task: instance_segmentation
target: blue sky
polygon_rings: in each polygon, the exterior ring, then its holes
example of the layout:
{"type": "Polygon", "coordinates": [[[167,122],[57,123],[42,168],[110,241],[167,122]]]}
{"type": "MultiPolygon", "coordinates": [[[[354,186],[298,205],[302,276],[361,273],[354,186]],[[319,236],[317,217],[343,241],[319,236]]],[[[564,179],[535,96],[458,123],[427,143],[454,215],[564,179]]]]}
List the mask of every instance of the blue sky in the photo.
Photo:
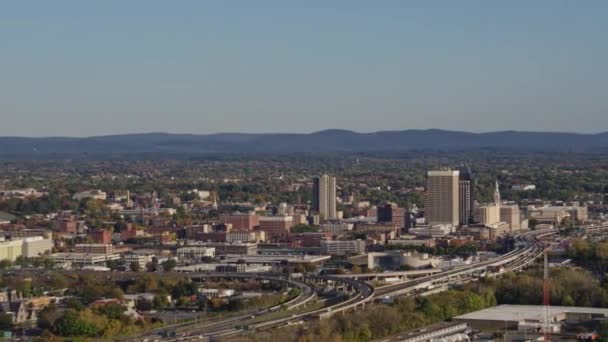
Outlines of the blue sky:
{"type": "Polygon", "coordinates": [[[309,132],[332,127],[366,131],[424,128],[438,128],[473,131],[522,130],[596,132],[608,130],[608,1],[381,1],[263,1],[163,1],[145,0],[63,1],[22,1],[0,2],[0,135],[46,136],[57,135],[80,136],[117,133],[161,131],[187,133],[234,132],[309,132]]]}

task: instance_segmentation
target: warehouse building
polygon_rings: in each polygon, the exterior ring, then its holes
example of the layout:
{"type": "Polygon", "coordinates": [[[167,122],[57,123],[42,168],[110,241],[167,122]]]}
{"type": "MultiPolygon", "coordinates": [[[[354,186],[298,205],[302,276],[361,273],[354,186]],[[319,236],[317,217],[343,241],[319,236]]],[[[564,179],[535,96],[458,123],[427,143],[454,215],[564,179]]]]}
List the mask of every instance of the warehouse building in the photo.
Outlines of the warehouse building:
{"type": "MultiPolygon", "coordinates": [[[[502,330],[506,329],[522,331],[535,331],[542,327],[544,323],[544,319],[545,307],[540,305],[501,305],[494,307],[474,312],[452,318],[454,322],[465,323],[469,324],[472,328],[482,330],[502,330]]],[[[560,333],[561,322],[580,323],[600,319],[606,319],[608,316],[608,309],[584,307],[551,306],[549,309],[549,316],[551,324],[551,329],[553,333],[560,333]]]]}

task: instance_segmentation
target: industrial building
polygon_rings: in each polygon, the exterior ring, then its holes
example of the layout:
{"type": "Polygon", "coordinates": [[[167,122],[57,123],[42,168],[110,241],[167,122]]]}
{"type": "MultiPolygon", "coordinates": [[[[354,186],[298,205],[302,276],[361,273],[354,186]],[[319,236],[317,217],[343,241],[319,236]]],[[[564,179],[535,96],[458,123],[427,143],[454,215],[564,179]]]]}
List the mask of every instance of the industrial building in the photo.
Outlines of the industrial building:
{"type": "MultiPolygon", "coordinates": [[[[465,323],[469,324],[472,328],[482,330],[502,330],[506,329],[522,331],[533,331],[538,329],[543,326],[545,318],[545,307],[541,305],[501,305],[474,312],[452,318],[454,322],[465,323]]],[[[552,332],[556,333],[560,331],[561,322],[580,323],[600,319],[604,319],[608,317],[608,309],[583,307],[549,306],[549,318],[552,332]]]]}

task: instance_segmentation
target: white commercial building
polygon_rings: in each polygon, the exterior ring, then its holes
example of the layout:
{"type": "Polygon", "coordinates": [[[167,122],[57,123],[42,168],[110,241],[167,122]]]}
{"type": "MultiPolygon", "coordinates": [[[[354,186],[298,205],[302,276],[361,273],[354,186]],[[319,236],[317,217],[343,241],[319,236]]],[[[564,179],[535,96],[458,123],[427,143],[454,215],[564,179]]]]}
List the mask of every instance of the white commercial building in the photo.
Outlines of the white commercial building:
{"type": "Polygon", "coordinates": [[[107,193],[100,190],[87,190],[89,191],[85,191],[77,193],[73,195],[73,199],[77,200],[90,199],[107,200],[107,193]]]}
{"type": "Polygon", "coordinates": [[[231,231],[226,234],[226,242],[231,243],[255,243],[266,240],[266,231],[231,231]]]}
{"type": "Polygon", "coordinates": [[[514,184],[516,185],[512,185],[512,190],[517,191],[527,191],[536,190],[536,185],[532,184],[514,184]]]}
{"type": "Polygon", "coordinates": [[[365,253],[365,248],[366,246],[365,241],[358,239],[356,240],[321,240],[320,246],[322,255],[339,255],[354,254],[356,255],[365,253]]]}
{"type": "Polygon", "coordinates": [[[129,253],[130,254],[125,254],[124,253],[123,258],[127,267],[130,267],[131,264],[136,263],[138,264],[141,270],[145,269],[146,265],[151,262],[152,262],[153,255],[145,255],[141,254],[129,253]]]}
{"type": "Polygon", "coordinates": [[[199,296],[206,298],[219,298],[230,297],[235,295],[235,290],[233,289],[226,289],[206,288],[199,288],[198,293],[199,296]]]}
{"type": "Polygon", "coordinates": [[[199,260],[204,257],[215,257],[215,248],[211,247],[190,246],[188,247],[184,247],[178,248],[176,252],[177,254],[177,258],[181,260],[183,259],[192,260],[199,260]]]}
{"type": "Polygon", "coordinates": [[[6,260],[15,261],[18,257],[22,255],[23,247],[23,239],[16,239],[18,240],[0,241],[0,260],[6,260]]]}
{"type": "Polygon", "coordinates": [[[423,227],[411,228],[408,229],[408,233],[417,236],[415,237],[430,238],[436,238],[443,237],[451,233],[455,232],[455,227],[451,225],[447,224],[437,225],[423,227]]]}
{"type": "Polygon", "coordinates": [[[354,223],[342,222],[328,222],[320,225],[320,231],[322,232],[326,232],[334,234],[340,234],[348,231],[352,231],[354,227],[354,223]]]}
{"type": "Polygon", "coordinates": [[[121,257],[117,254],[104,254],[82,253],[58,253],[50,255],[54,260],[55,264],[68,264],[73,266],[96,265],[105,265],[106,262],[110,260],[117,260],[121,257]]]}
{"type": "Polygon", "coordinates": [[[211,196],[211,192],[210,191],[194,189],[192,190],[190,190],[189,193],[193,194],[200,200],[207,200],[211,196]]]}
{"type": "Polygon", "coordinates": [[[53,239],[46,239],[40,235],[36,237],[28,237],[23,240],[23,248],[22,255],[27,258],[37,257],[46,253],[51,252],[54,245],[53,239]]]}

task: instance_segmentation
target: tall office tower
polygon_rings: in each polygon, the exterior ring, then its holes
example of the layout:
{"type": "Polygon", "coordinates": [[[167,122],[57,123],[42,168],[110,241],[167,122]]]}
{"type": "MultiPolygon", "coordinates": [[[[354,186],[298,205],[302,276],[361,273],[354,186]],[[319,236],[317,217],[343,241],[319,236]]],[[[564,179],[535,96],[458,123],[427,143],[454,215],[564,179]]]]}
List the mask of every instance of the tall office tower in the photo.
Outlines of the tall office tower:
{"type": "Polygon", "coordinates": [[[427,176],[426,202],[425,209],[425,213],[427,220],[430,225],[445,224],[456,226],[460,223],[459,206],[460,199],[459,192],[459,171],[455,170],[443,170],[439,171],[428,171],[427,176]]]}
{"type": "Polygon", "coordinates": [[[337,219],[336,204],[336,178],[325,174],[320,177],[313,178],[313,209],[319,213],[322,219],[327,220],[337,219]]]}
{"type": "Polygon", "coordinates": [[[474,194],[475,184],[475,180],[473,174],[470,169],[468,165],[465,164],[459,168],[459,192],[460,202],[459,206],[460,218],[460,224],[463,225],[474,223],[474,208],[475,210],[474,201],[475,197],[474,194]]]}
{"type": "Polygon", "coordinates": [[[471,195],[471,184],[469,180],[464,180],[460,179],[459,182],[459,220],[460,225],[468,225],[471,219],[470,214],[470,209],[471,205],[470,201],[471,195]]]}

